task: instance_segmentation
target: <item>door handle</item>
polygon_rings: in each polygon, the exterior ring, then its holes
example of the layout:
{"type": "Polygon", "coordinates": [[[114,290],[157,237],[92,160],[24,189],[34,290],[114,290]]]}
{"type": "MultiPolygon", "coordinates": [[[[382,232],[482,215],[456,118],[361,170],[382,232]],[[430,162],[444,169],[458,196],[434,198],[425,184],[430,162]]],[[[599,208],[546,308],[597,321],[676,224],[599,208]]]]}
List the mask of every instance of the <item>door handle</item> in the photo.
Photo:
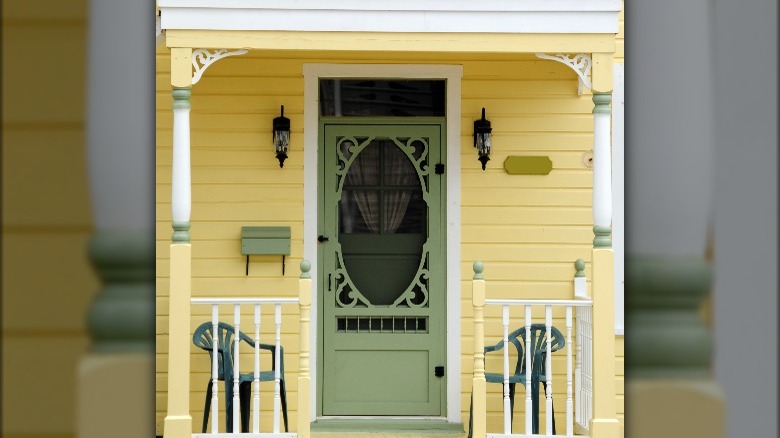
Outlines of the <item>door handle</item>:
{"type": "Polygon", "coordinates": [[[322,243],[328,241],[329,241],[329,239],[328,237],[323,235],[319,235],[317,239],[318,241],[318,242],[322,243]]]}

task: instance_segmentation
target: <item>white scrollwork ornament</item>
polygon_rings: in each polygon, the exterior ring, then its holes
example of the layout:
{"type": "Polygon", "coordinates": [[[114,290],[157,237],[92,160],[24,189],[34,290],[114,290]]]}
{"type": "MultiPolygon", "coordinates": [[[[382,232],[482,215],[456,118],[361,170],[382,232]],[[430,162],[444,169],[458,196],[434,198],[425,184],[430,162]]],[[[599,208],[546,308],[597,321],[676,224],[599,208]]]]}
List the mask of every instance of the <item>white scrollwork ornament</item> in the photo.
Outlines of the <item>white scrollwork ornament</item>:
{"type": "Polygon", "coordinates": [[[558,53],[554,55],[550,55],[542,53],[535,53],[538,58],[550,60],[562,63],[575,71],[579,79],[578,90],[578,94],[582,94],[582,86],[592,89],[592,84],[590,78],[592,60],[590,55],[582,53],[573,55],[558,53]]]}
{"type": "Polygon", "coordinates": [[[198,82],[207,68],[212,64],[218,60],[229,56],[242,55],[247,53],[248,51],[244,49],[230,51],[227,49],[216,49],[213,52],[207,49],[197,49],[192,51],[192,64],[194,68],[194,72],[192,80],[193,85],[198,82]]]}

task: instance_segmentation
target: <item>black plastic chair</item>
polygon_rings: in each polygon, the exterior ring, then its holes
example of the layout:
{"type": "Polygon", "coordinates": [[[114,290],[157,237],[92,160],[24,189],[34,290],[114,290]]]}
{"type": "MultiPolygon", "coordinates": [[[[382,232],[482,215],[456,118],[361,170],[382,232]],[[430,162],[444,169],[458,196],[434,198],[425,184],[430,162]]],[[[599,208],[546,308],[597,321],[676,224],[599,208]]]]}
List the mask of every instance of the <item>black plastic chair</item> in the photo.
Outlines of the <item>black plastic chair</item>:
{"type": "MultiPolygon", "coordinates": [[[[547,385],[546,380],[546,355],[547,341],[545,324],[532,324],[530,336],[531,348],[531,366],[532,434],[538,434],[539,428],[539,384],[542,383],[546,392],[547,385]]],[[[508,334],[508,341],[514,345],[517,351],[517,360],[514,373],[509,375],[510,417],[513,421],[515,388],[518,382],[525,387],[526,377],[526,361],[525,350],[526,330],[524,326],[508,334]]],[[[551,353],[559,350],[565,346],[565,338],[557,328],[551,326],[552,335],[551,353]]],[[[485,378],[487,383],[497,383],[503,385],[504,381],[503,373],[491,373],[485,372],[485,378]]],[[[485,354],[502,350],[504,345],[503,339],[494,345],[484,347],[485,354]]],[[[473,396],[470,410],[468,438],[472,437],[473,413],[473,396]]],[[[552,419],[553,434],[556,433],[554,414],[554,407],[551,413],[552,419]]]]}
{"type": "MultiPolygon", "coordinates": [[[[227,323],[218,322],[218,380],[225,382],[226,432],[233,432],[232,412],[233,394],[233,364],[235,328],[227,323]]],[[[239,391],[241,415],[241,426],[242,432],[248,432],[249,424],[249,412],[252,384],[254,380],[254,373],[239,373],[239,391]]],[[[212,355],[213,350],[212,337],[213,322],[205,322],[198,327],[193,336],[193,343],[198,347],[209,352],[210,364],[213,360],[212,355]]],[[[284,367],[283,347],[280,347],[280,389],[281,403],[285,432],[288,432],[288,422],[284,367]]],[[[271,359],[272,369],[268,371],[261,371],[259,377],[260,382],[275,380],[275,345],[261,343],[258,348],[271,352],[271,359]]],[[[212,394],[212,378],[208,382],[205,404],[202,433],[206,433],[210,409],[210,401],[212,394]]],[[[248,343],[253,350],[256,342],[244,333],[239,331],[240,340],[248,343]]]]}

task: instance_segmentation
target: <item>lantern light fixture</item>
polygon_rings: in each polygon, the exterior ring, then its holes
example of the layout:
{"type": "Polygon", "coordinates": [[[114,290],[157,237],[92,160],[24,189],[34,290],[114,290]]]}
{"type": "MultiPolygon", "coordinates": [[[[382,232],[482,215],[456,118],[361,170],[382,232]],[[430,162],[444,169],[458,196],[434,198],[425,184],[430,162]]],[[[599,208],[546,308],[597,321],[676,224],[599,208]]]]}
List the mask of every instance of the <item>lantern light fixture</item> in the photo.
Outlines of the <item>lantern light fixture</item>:
{"type": "Polygon", "coordinates": [[[490,160],[491,144],[491,140],[490,138],[492,130],[490,121],[485,119],[485,109],[483,106],[481,119],[474,121],[474,147],[477,148],[478,155],[478,159],[482,164],[482,170],[486,170],[486,163],[490,160]]]}
{"type": "Polygon", "coordinates": [[[281,109],[281,115],[273,119],[273,141],[276,157],[279,161],[280,168],[283,168],[284,162],[288,157],[287,154],[289,148],[290,134],[290,119],[284,116],[284,107],[282,104],[281,109]]]}

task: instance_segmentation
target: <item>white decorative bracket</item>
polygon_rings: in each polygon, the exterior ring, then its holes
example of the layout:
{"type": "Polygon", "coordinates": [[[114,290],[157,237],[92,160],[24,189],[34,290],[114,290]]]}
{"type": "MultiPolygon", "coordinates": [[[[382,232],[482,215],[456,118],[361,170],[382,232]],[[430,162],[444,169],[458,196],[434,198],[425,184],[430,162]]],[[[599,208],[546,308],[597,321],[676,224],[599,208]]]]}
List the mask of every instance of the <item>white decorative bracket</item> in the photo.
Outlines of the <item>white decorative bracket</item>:
{"type": "Polygon", "coordinates": [[[195,70],[192,80],[193,85],[198,82],[207,68],[212,64],[218,60],[229,56],[242,55],[247,53],[248,51],[244,49],[230,51],[227,49],[217,49],[212,52],[207,49],[197,49],[192,51],[192,64],[195,70]]]}
{"type": "Polygon", "coordinates": [[[579,78],[578,89],[578,94],[581,95],[583,91],[583,86],[591,90],[592,86],[590,76],[592,60],[590,55],[581,53],[574,55],[570,55],[559,53],[553,55],[549,55],[542,53],[535,53],[538,58],[550,60],[562,63],[575,71],[579,78]]]}

